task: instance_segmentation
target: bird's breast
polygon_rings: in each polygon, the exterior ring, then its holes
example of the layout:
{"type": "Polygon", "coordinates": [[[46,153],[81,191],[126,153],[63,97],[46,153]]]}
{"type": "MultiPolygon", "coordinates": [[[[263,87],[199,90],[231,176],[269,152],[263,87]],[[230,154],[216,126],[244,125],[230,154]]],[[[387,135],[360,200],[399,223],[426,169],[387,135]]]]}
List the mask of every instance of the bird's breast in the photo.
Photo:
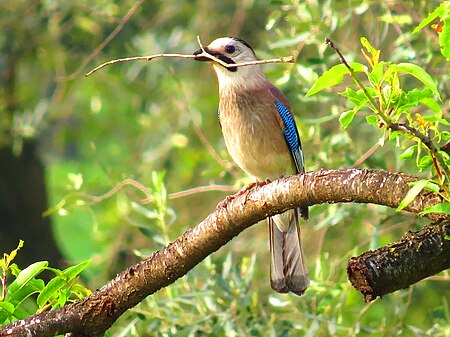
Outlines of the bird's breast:
{"type": "Polygon", "coordinates": [[[276,179],[284,175],[290,175],[295,174],[295,167],[288,147],[285,140],[282,129],[276,117],[276,109],[274,103],[265,96],[261,96],[258,92],[253,92],[249,93],[236,95],[221,95],[220,106],[220,120],[225,141],[228,151],[235,162],[245,171],[250,175],[260,180],[267,179],[276,179]]]}

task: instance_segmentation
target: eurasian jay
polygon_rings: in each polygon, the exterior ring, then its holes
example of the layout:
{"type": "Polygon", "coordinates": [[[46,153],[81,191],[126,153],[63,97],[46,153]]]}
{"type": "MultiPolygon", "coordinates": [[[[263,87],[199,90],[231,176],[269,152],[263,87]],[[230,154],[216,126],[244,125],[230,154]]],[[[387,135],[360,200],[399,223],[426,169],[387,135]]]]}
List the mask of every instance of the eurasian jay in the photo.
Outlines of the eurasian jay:
{"type": "MultiPolygon", "coordinates": [[[[303,154],[300,139],[290,104],[282,92],[268,81],[259,65],[226,68],[216,62],[211,62],[218,79],[220,98],[218,116],[227,149],[236,164],[255,180],[276,179],[281,177],[305,172],[303,154]]],[[[271,264],[270,271],[271,285],[274,290],[281,293],[292,292],[301,296],[309,284],[309,275],[302,250],[298,220],[299,216],[308,219],[308,207],[300,207],[268,218],[270,238],[270,250],[271,264]]],[[[225,37],[214,40],[203,50],[228,64],[234,64],[257,60],[254,51],[244,40],[234,37],[225,37]]],[[[196,61],[212,61],[206,57],[199,56],[196,61]]],[[[202,54],[202,48],[193,53],[197,55],[202,54]]]]}

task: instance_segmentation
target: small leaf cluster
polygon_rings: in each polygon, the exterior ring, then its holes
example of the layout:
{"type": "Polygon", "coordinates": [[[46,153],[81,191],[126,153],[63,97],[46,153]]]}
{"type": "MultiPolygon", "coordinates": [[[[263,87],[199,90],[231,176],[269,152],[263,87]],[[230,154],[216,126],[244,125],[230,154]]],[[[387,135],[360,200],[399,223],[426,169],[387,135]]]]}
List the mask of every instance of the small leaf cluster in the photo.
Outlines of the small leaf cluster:
{"type": "MultiPolygon", "coordinates": [[[[376,50],[365,37],[361,37],[361,43],[364,49],[360,50],[368,62],[370,67],[357,62],[352,62],[348,64],[338,64],[322,74],[307,93],[306,97],[311,96],[322,90],[342,83],[345,75],[351,75],[360,89],[356,90],[349,87],[340,94],[346,97],[353,104],[353,108],[342,113],[339,120],[344,129],[349,126],[358,112],[364,107],[369,111],[366,117],[367,123],[378,127],[383,125],[387,127],[391,124],[400,122],[405,119],[420,131],[424,131],[428,128],[437,129],[436,125],[442,124],[448,126],[448,122],[442,118],[442,111],[439,105],[435,100],[436,96],[440,101],[440,95],[436,83],[430,75],[421,67],[412,63],[393,64],[392,62],[380,61],[380,50],[376,50]],[[401,86],[400,77],[407,73],[421,81],[425,88],[415,88],[406,92],[401,86]],[[420,105],[426,105],[434,114],[429,117],[423,117],[418,114],[413,115],[410,110],[420,105]],[[356,72],[365,74],[368,81],[368,85],[363,84],[356,76],[356,72]]],[[[450,139],[450,135],[447,131],[436,135],[446,140],[450,139]]],[[[391,138],[397,138],[397,132],[391,138]]]]}
{"type": "Polygon", "coordinates": [[[21,270],[13,261],[19,250],[23,245],[23,241],[20,241],[18,247],[9,254],[4,253],[4,257],[1,261],[2,273],[2,297],[0,303],[0,325],[4,325],[20,319],[24,319],[34,313],[57,308],[63,306],[67,303],[86,297],[91,292],[83,286],[77,283],[78,276],[90,262],[89,260],[62,270],[49,267],[47,261],[38,261],[21,270]],[[37,277],[45,271],[51,271],[55,276],[46,284],[44,280],[37,277]],[[14,280],[6,282],[10,278],[14,280]]]}
{"type": "MultiPolygon", "coordinates": [[[[338,53],[342,63],[335,66],[323,73],[317,80],[306,95],[308,97],[343,82],[345,75],[349,75],[356,85],[356,89],[349,87],[339,94],[347,98],[351,108],[341,113],[339,120],[341,125],[346,129],[358,114],[365,115],[367,123],[383,130],[382,144],[386,138],[395,146],[403,150],[399,157],[404,160],[414,160],[415,164],[419,171],[431,171],[433,179],[422,181],[415,185],[398,209],[404,208],[423,188],[442,193],[446,199],[449,195],[450,169],[450,156],[446,148],[450,142],[449,122],[443,118],[442,101],[438,86],[434,78],[422,67],[416,64],[407,62],[395,63],[381,60],[381,51],[373,47],[367,38],[361,37],[361,43],[362,47],[361,52],[368,65],[357,62],[348,63],[338,49],[328,39],[327,43],[338,53]]],[[[419,25],[414,32],[418,31],[439,15],[445,23],[449,16],[449,0],[440,6],[419,25]]],[[[450,44],[450,40],[440,39],[442,55],[446,56],[450,44]]],[[[443,35],[443,31],[437,34],[443,35]]]]}

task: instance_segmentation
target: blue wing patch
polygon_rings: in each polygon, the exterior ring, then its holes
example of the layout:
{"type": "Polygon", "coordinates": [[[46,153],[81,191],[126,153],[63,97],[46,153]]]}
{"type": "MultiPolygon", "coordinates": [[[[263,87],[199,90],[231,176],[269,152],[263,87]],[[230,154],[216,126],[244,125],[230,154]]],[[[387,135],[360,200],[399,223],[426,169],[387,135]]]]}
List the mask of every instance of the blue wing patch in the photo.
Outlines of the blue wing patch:
{"type": "Polygon", "coordinates": [[[275,105],[279,114],[283,121],[285,126],[283,130],[284,136],[291,152],[298,172],[304,172],[304,163],[300,140],[294,119],[289,111],[283,104],[276,100],[275,105]]]}
{"type": "Polygon", "coordinates": [[[282,104],[278,101],[274,101],[279,114],[284,122],[285,126],[284,130],[283,130],[285,138],[291,151],[299,148],[299,141],[295,124],[293,119],[288,109],[282,104]]]}

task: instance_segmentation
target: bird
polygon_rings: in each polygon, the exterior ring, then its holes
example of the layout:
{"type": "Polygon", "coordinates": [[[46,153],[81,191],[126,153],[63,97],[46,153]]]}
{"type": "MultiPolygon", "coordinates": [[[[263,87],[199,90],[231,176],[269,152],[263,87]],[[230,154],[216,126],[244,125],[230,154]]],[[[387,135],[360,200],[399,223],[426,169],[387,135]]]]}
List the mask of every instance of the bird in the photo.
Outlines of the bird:
{"type": "MultiPolygon", "coordinates": [[[[206,46],[194,52],[195,60],[210,62],[217,76],[219,87],[219,100],[218,117],[227,150],[236,164],[255,181],[273,180],[282,177],[305,172],[304,159],[300,138],[290,103],[282,92],[269,81],[258,64],[239,67],[226,67],[203,55],[207,53],[230,65],[257,60],[255,52],[247,42],[237,37],[222,37],[216,39],[206,46]]],[[[299,217],[308,220],[308,207],[302,206],[268,218],[270,255],[270,277],[272,289],[280,293],[292,293],[302,296],[309,284],[310,278],[302,249],[299,217]]]]}

